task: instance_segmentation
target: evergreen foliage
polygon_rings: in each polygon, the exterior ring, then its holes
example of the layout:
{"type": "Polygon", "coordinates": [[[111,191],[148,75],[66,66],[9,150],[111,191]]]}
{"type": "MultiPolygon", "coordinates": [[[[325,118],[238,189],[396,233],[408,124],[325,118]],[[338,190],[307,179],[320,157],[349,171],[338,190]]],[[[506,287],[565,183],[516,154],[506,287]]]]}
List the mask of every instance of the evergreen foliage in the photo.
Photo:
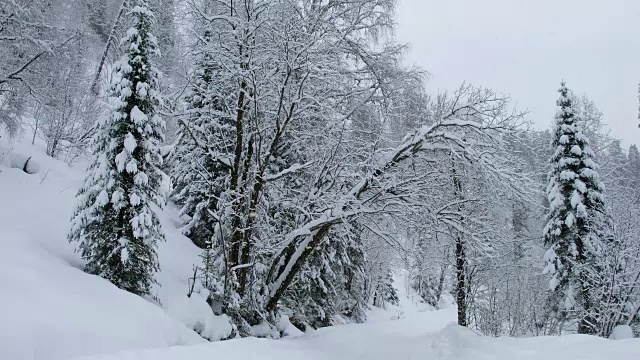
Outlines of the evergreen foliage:
{"type": "Polygon", "coordinates": [[[394,305],[398,305],[399,301],[399,298],[397,294],[396,290],[393,285],[394,281],[393,280],[393,273],[389,270],[386,274],[384,280],[381,293],[381,296],[385,303],[394,305]]]}
{"type": "Polygon", "coordinates": [[[110,91],[111,111],[97,122],[98,132],[93,143],[93,159],[83,186],[78,195],[78,206],[74,214],[69,240],[78,243],[78,249],[87,262],[85,271],[101,276],[121,288],[136,294],[145,295],[150,293],[154,274],[159,268],[156,252],[156,243],[163,240],[163,234],[157,217],[154,212],[154,206],[162,207],[165,198],[160,188],[163,181],[163,175],[159,168],[162,164],[160,145],[164,135],[164,123],[157,112],[161,100],[158,91],[159,74],[151,62],[156,49],[155,38],[149,32],[153,17],[147,6],[146,0],[137,0],[136,5],[129,14],[134,23],[122,41],[128,52],[114,65],[115,71],[110,91]]]}
{"type": "Polygon", "coordinates": [[[544,240],[548,249],[544,257],[546,265],[544,272],[551,276],[549,284],[550,290],[549,305],[551,313],[561,321],[577,321],[579,333],[596,333],[598,317],[598,294],[600,290],[599,276],[602,269],[599,259],[603,252],[604,228],[604,206],[603,187],[598,174],[598,167],[594,160],[595,155],[589,145],[589,140],[582,134],[568,88],[562,83],[559,93],[558,106],[553,144],[555,151],[551,159],[552,166],[547,189],[547,193],[550,204],[547,224],[544,229],[544,240]]]}
{"type": "Polygon", "coordinates": [[[198,50],[196,66],[193,75],[193,85],[185,100],[189,117],[180,122],[171,159],[171,176],[174,185],[173,199],[182,206],[180,214],[189,216],[183,227],[183,232],[191,238],[195,244],[204,249],[210,249],[217,223],[215,216],[218,210],[217,204],[222,193],[230,167],[227,161],[223,160],[228,158],[224,151],[232,151],[225,144],[230,141],[228,137],[233,135],[233,122],[220,115],[223,105],[214,81],[216,74],[217,63],[210,50],[211,30],[204,31],[203,41],[198,43],[198,50]]]}

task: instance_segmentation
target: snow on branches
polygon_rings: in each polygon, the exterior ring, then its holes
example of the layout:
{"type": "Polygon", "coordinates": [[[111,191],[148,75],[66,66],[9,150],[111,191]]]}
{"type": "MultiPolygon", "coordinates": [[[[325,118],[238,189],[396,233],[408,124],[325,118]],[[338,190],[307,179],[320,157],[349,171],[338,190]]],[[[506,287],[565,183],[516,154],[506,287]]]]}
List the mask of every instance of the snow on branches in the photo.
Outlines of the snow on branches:
{"type": "Polygon", "coordinates": [[[545,243],[548,249],[544,257],[545,265],[544,272],[551,276],[549,284],[551,294],[549,306],[554,315],[562,320],[577,320],[579,324],[579,332],[595,333],[597,317],[592,314],[597,306],[598,274],[602,269],[599,260],[606,245],[603,187],[598,174],[598,168],[594,160],[595,155],[589,145],[589,141],[582,132],[571,95],[564,83],[560,86],[553,145],[555,149],[551,159],[552,169],[549,176],[547,191],[549,206],[548,222],[544,229],[545,243]]]}
{"type": "Polygon", "coordinates": [[[148,32],[153,18],[145,0],[139,0],[129,14],[135,24],[127,32],[121,43],[127,47],[125,55],[114,66],[116,71],[110,89],[111,109],[97,124],[98,131],[94,141],[93,160],[89,168],[85,182],[78,195],[78,206],[74,214],[69,240],[79,243],[79,250],[86,261],[86,271],[105,278],[121,288],[140,295],[149,294],[154,281],[153,274],[158,268],[155,249],[157,242],[163,240],[163,234],[152,206],[164,206],[164,196],[159,190],[163,175],[159,168],[162,164],[160,145],[164,135],[164,122],[156,112],[161,100],[158,90],[158,73],[151,61],[156,47],[154,37],[148,32]]]}

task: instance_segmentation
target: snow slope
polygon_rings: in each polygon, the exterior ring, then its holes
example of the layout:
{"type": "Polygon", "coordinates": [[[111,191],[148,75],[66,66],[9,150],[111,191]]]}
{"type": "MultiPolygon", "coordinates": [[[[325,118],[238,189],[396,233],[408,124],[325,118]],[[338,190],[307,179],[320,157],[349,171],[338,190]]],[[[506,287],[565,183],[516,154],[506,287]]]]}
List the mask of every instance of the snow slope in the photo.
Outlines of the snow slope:
{"type": "Polygon", "coordinates": [[[191,274],[193,264],[198,262],[198,251],[188,239],[179,234],[172,224],[169,212],[164,212],[160,218],[167,232],[167,241],[159,245],[158,251],[162,268],[158,276],[161,287],[155,290],[162,306],[121,290],[101,278],[82,272],[83,262],[66,239],[69,222],[75,202],[75,194],[83,178],[82,166],[71,168],[64,163],[48,157],[32,145],[3,143],[0,148],[13,148],[12,153],[22,156],[32,156],[32,161],[38,164],[38,173],[29,175],[16,168],[0,166],[0,359],[23,360],[29,359],[55,360],[90,354],[120,351],[130,349],[157,347],[206,342],[192,330],[199,321],[211,337],[228,335],[228,323],[212,315],[202,297],[187,298],[188,278],[191,274]]]}

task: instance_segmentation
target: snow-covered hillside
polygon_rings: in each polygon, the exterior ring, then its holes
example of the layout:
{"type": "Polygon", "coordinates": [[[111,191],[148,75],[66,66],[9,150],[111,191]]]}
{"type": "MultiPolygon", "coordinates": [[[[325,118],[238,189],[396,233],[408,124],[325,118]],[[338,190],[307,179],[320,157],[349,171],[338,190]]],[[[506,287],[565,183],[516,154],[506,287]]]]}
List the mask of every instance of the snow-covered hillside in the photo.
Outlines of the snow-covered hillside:
{"type": "Polygon", "coordinates": [[[20,169],[0,166],[0,359],[23,360],[54,360],[74,358],[113,360],[128,359],[147,359],[162,360],[229,357],[240,359],[368,359],[547,359],[637,359],[640,354],[640,339],[614,341],[588,336],[541,337],[521,339],[484,337],[454,324],[455,308],[433,311],[416,304],[407,295],[402,273],[396,281],[401,306],[372,312],[367,323],[337,326],[314,331],[297,338],[274,340],[250,338],[208,343],[191,329],[200,328],[203,334],[213,339],[228,336],[227,322],[212,315],[201,297],[185,297],[192,269],[189,264],[198,262],[198,250],[175,229],[174,209],[168,208],[160,215],[168,240],[160,245],[159,254],[162,268],[158,278],[161,286],[155,291],[161,305],[120,290],[103,279],[82,273],[82,261],[67,241],[66,236],[76,190],[82,179],[82,165],[71,167],[43,155],[40,150],[30,145],[11,144],[14,153],[31,157],[40,170],[35,174],[27,174],[20,169]]]}
{"type": "Polygon", "coordinates": [[[19,143],[2,143],[0,149],[11,150],[11,154],[32,157],[30,161],[39,167],[37,174],[27,174],[20,169],[0,164],[0,359],[38,359],[55,360],[88,354],[105,353],[130,349],[201,343],[206,341],[192,330],[198,321],[205,334],[212,338],[229,336],[228,322],[214,316],[208,309],[204,300],[196,295],[191,298],[186,296],[192,265],[198,262],[198,249],[175,229],[168,209],[160,216],[167,234],[167,241],[159,246],[159,255],[162,267],[157,279],[162,286],[155,291],[161,306],[119,289],[101,278],[84,273],[82,261],[66,238],[77,189],[83,178],[83,165],[72,167],[46,156],[36,147],[19,143]]]}

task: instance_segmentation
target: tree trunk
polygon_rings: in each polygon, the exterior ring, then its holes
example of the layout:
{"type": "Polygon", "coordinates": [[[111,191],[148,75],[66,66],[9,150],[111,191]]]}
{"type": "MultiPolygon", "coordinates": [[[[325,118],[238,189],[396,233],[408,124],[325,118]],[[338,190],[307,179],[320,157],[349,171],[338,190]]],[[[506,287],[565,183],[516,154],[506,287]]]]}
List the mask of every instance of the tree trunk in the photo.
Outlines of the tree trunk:
{"type": "Polygon", "coordinates": [[[231,189],[233,193],[233,199],[232,203],[233,208],[230,251],[229,262],[231,269],[239,264],[239,259],[241,243],[243,238],[243,223],[242,225],[243,202],[241,198],[239,185],[240,181],[240,173],[241,169],[244,128],[245,96],[246,87],[247,85],[245,81],[242,81],[238,96],[236,122],[236,136],[234,152],[234,159],[231,177],[231,189]]]}
{"type": "Polygon", "coordinates": [[[438,308],[438,305],[441,298],[444,287],[445,276],[446,270],[446,265],[442,265],[441,268],[440,275],[438,280],[438,284],[436,290],[434,298],[435,302],[435,307],[438,308]]]}
{"type": "Polygon", "coordinates": [[[456,301],[458,309],[457,313],[458,315],[458,324],[462,326],[467,326],[466,313],[466,295],[465,272],[466,258],[463,239],[459,234],[456,238],[456,278],[457,282],[456,291],[456,301]]]}
{"type": "MultiPolygon", "coordinates": [[[[458,320],[458,324],[462,326],[467,326],[466,280],[466,256],[464,244],[464,235],[457,231],[455,245],[456,269],[456,297],[458,320]]],[[[456,173],[455,164],[452,169],[454,192],[457,199],[464,200],[462,184],[456,173]]],[[[461,203],[458,206],[458,212],[461,213],[463,209],[461,203]]],[[[461,214],[461,222],[464,220],[461,214]]]]}

